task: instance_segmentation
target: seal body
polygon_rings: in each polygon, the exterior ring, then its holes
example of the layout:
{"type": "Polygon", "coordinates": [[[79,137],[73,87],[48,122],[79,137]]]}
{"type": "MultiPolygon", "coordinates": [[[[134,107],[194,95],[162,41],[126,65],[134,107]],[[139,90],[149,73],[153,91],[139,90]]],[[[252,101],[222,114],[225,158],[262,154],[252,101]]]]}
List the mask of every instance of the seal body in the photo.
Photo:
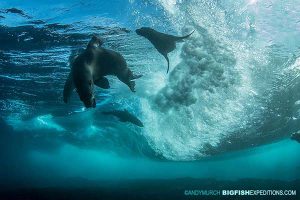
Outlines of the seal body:
{"type": "Polygon", "coordinates": [[[297,132],[296,132],[291,135],[291,139],[296,141],[300,143],[300,131],[299,131],[297,132]]]}
{"type": "Polygon", "coordinates": [[[112,75],[117,76],[119,80],[126,84],[130,89],[133,93],[135,90],[135,83],[134,79],[141,77],[142,76],[135,76],[132,72],[128,67],[126,62],[122,55],[114,51],[110,50],[100,47],[103,43],[97,37],[93,37],[87,46],[85,50],[72,60],[71,67],[71,71],[65,84],[63,95],[65,104],[68,102],[73,90],[76,89],[81,101],[82,101],[87,108],[96,106],[95,98],[94,93],[94,85],[98,86],[104,89],[110,88],[108,80],[104,77],[107,75],[112,75]]]}
{"type": "Polygon", "coordinates": [[[136,30],[136,32],[137,34],[146,38],[150,41],[157,50],[158,52],[164,56],[167,61],[168,66],[167,71],[168,74],[169,69],[170,61],[169,63],[168,53],[172,52],[176,47],[176,42],[179,42],[186,38],[188,38],[194,31],[191,33],[185,36],[175,36],[159,32],[151,28],[147,27],[143,27],[141,28],[136,30]]]}
{"type": "Polygon", "coordinates": [[[144,127],[143,123],[135,116],[134,115],[130,113],[125,109],[126,110],[114,110],[110,111],[102,112],[102,114],[107,115],[111,115],[116,117],[120,120],[118,121],[125,122],[129,122],[136,125],[140,127],[144,127]]]}

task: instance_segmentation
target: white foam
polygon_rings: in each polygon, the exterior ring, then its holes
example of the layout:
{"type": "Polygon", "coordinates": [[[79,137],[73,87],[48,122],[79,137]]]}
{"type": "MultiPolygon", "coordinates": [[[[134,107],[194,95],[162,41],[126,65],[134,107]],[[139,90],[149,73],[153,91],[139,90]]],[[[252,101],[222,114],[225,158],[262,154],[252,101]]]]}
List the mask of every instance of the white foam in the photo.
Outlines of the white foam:
{"type": "MultiPolygon", "coordinates": [[[[145,126],[143,134],[147,139],[149,143],[156,152],[171,160],[194,160],[207,155],[207,148],[219,146],[218,145],[222,139],[229,136],[233,131],[245,128],[247,124],[253,116],[260,115],[259,110],[254,113],[249,114],[249,109],[253,104],[260,105],[254,100],[259,93],[253,87],[251,65],[254,55],[242,42],[231,40],[226,38],[230,33],[221,10],[211,4],[215,11],[210,10],[205,13],[201,13],[204,4],[195,6],[195,1],[181,7],[176,5],[176,1],[160,1],[165,10],[176,19],[183,15],[191,20],[191,23],[183,29],[187,33],[194,28],[195,32],[190,39],[186,41],[182,48],[178,64],[174,68],[169,77],[157,94],[142,100],[141,103],[144,115],[145,126]],[[213,27],[212,22],[217,22],[213,27]]],[[[181,21],[175,21],[175,27],[180,27],[181,21]]],[[[260,55],[261,62],[265,62],[264,58],[260,55]]]]}
{"type": "Polygon", "coordinates": [[[16,118],[15,116],[9,117],[9,120],[8,120],[15,130],[22,130],[33,131],[45,129],[51,129],[56,131],[61,132],[65,131],[65,129],[54,121],[53,118],[54,117],[50,114],[46,114],[48,115],[41,115],[34,118],[30,120],[26,121],[21,120],[16,118]]]}

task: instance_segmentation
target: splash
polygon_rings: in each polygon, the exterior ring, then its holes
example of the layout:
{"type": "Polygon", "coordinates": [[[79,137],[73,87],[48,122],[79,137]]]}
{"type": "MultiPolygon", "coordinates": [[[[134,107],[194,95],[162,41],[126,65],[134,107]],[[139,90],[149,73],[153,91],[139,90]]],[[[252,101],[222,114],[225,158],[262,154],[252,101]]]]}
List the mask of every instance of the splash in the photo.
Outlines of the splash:
{"type": "MultiPolygon", "coordinates": [[[[145,114],[146,123],[152,125],[147,127],[143,133],[152,147],[157,153],[170,160],[194,160],[209,155],[213,149],[217,149],[225,143],[232,144],[231,138],[243,135],[256,135],[255,130],[259,133],[259,125],[266,111],[263,105],[268,100],[260,96],[267,91],[261,89],[261,85],[271,84],[272,77],[257,79],[259,72],[258,68],[268,68],[268,73],[275,75],[275,71],[270,69],[275,66],[282,68],[281,64],[269,63],[270,56],[267,48],[262,48],[262,44],[252,39],[254,37],[249,29],[245,38],[235,39],[236,33],[229,25],[225,11],[216,3],[208,1],[187,1],[183,2],[169,1],[159,1],[169,15],[170,19],[177,28],[185,33],[195,30],[193,36],[185,42],[181,49],[180,58],[181,62],[175,66],[164,86],[148,101],[143,101],[142,107],[145,114]],[[184,16],[184,20],[179,16],[184,16]]],[[[238,32],[248,31],[246,27],[238,32]]],[[[244,16],[244,21],[249,20],[248,16],[244,16]]],[[[256,3],[251,1],[248,5],[256,3]]],[[[242,15],[238,11],[236,15],[242,15]]]]}

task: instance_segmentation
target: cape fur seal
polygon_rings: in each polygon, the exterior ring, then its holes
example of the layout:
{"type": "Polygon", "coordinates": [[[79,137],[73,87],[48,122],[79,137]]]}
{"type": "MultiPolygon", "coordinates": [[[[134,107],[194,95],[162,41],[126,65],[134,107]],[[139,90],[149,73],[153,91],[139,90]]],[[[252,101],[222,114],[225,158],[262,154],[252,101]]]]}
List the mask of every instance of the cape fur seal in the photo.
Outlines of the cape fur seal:
{"type": "Polygon", "coordinates": [[[186,38],[188,38],[194,31],[189,34],[185,36],[176,36],[170,35],[163,33],[157,31],[151,28],[147,27],[143,27],[141,28],[136,30],[136,32],[137,34],[146,38],[151,42],[158,51],[158,52],[164,56],[167,61],[168,65],[167,72],[168,74],[169,68],[169,62],[168,53],[172,52],[176,47],[176,42],[179,42],[186,38]]]}
{"type": "Polygon", "coordinates": [[[300,131],[299,131],[297,132],[296,132],[291,135],[291,139],[296,141],[300,143],[300,131]]]}
{"type": "Polygon", "coordinates": [[[89,42],[85,50],[73,59],[71,65],[71,70],[65,84],[63,94],[63,99],[66,104],[69,100],[73,90],[76,89],[81,101],[82,101],[86,108],[95,107],[96,105],[94,94],[94,85],[106,89],[110,88],[109,82],[107,78],[104,77],[107,75],[112,75],[117,76],[119,80],[126,84],[132,92],[135,92],[135,83],[134,79],[140,78],[143,75],[133,75],[132,71],[128,67],[125,60],[122,55],[114,51],[103,48],[100,46],[104,43],[97,37],[93,36],[89,42]]]}
{"type": "Polygon", "coordinates": [[[120,120],[118,121],[125,122],[129,122],[136,125],[140,127],[144,127],[143,123],[135,116],[127,111],[126,109],[122,110],[117,110],[107,111],[103,111],[102,114],[107,115],[112,115],[118,118],[120,120]]]}

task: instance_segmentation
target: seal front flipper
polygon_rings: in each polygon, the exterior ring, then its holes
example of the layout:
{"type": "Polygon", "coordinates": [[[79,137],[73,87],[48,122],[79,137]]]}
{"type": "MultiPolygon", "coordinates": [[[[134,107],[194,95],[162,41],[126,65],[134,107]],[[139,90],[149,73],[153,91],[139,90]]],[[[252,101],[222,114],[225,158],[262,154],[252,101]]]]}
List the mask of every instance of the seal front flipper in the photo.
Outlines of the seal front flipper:
{"type": "Polygon", "coordinates": [[[104,77],[102,77],[100,78],[95,80],[94,83],[95,85],[101,88],[105,89],[109,89],[110,87],[108,79],[104,77]]]}
{"type": "Polygon", "coordinates": [[[163,54],[162,54],[165,58],[167,61],[168,66],[167,69],[167,75],[169,71],[169,64],[170,66],[168,55],[167,57],[167,53],[163,54]]]}
{"type": "Polygon", "coordinates": [[[64,86],[63,95],[63,101],[66,103],[68,103],[69,100],[73,91],[75,88],[73,81],[72,73],[70,72],[64,86]]]}

